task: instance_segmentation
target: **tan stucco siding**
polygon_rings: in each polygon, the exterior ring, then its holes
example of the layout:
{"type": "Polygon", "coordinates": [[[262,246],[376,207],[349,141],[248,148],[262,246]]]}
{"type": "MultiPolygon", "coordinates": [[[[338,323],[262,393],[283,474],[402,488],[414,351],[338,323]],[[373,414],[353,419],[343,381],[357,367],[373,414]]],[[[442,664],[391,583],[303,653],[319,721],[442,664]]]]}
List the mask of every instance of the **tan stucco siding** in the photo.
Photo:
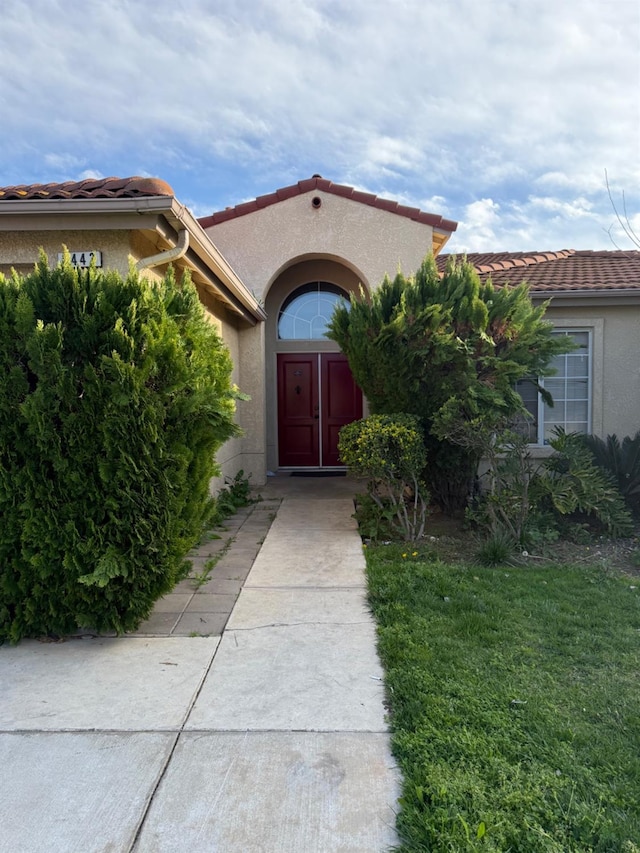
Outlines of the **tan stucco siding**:
{"type": "Polygon", "coordinates": [[[243,430],[241,467],[253,483],[260,484],[265,482],[266,469],[265,450],[265,415],[267,403],[265,381],[264,353],[265,343],[265,325],[261,323],[254,327],[242,330],[239,340],[238,356],[239,372],[238,383],[241,391],[250,396],[250,401],[239,401],[237,409],[238,415],[237,421],[243,430]]]}
{"type": "Polygon", "coordinates": [[[67,231],[0,231],[0,270],[8,271],[12,266],[22,272],[31,271],[38,259],[40,247],[45,250],[50,266],[57,264],[59,254],[65,244],[70,251],[81,250],[102,252],[102,265],[104,269],[113,269],[126,276],[131,250],[129,231],[95,231],[69,230],[67,231]]]}
{"type": "MultiPolygon", "coordinates": [[[[81,230],[4,232],[0,231],[0,271],[7,272],[14,266],[19,272],[30,272],[38,259],[40,248],[44,249],[50,266],[57,264],[59,255],[65,246],[71,251],[98,251],[102,253],[102,269],[116,271],[125,278],[128,273],[130,263],[158,253],[157,244],[145,234],[132,230],[81,230]]],[[[146,279],[157,280],[163,278],[167,265],[150,269],[145,269],[142,274],[146,279]]],[[[179,276],[181,264],[179,260],[175,265],[179,276]]]]}
{"type": "Polygon", "coordinates": [[[620,439],[626,435],[634,435],[640,427],[640,365],[637,348],[640,337],[640,309],[637,305],[617,306],[608,305],[600,307],[577,307],[549,308],[546,316],[556,327],[584,329],[590,330],[592,335],[592,432],[602,437],[615,433],[620,439]]]}
{"type": "Polygon", "coordinates": [[[237,317],[226,309],[208,293],[199,288],[199,294],[204,306],[208,322],[215,326],[230,355],[233,365],[231,379],[241,392],[250,396],[250,400],[237,400],[235,421],[242,429],[242,434],[225,443],[218,451],[217,460],[222,477],[212,483],[212,492],[216,492],[226,479],[230,480],[241,470],[254,484],[263,484],[265,477],[264,444],[264,415],[265,397],[262,349],[264,345],[263,324],[258,324],[254,327],[240,327],[237,317]]]}
{"type": "Polygon", "coordinates": [[[313,256],[340,259],[361,275],[368,287],[376,287],[387,274],[394,276],[399,266],[405,274],[412,274],[432,248],[433,228],[404,217],[327,193],[318,191],[291,198],[252,213],[229,220],[205,230],[250,290],[260,299],[264,299],[269,285],[275,276],[293,261],[313,256]],[[322,201],[319,208],[312,206],[312,200],[316,196],[322,201]]]}

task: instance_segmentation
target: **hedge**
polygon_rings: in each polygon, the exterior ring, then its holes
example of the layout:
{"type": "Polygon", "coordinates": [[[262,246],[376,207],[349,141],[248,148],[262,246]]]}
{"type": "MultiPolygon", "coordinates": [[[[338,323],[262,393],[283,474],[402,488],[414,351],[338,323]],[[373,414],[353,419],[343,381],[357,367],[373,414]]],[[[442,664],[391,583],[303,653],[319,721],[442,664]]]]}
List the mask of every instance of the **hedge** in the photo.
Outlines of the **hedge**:
{"type": "Polygon", "coordinates": [[[211,508],[209,481],[218,473],[214,455],[222,443],[238,432],[234,419],[236,392],[230,381],[232,364],[215,327],[208,323],[194,287],[187,277],[178,285],[171,270],[161,283],[150,283],[131,271],[126,280],[114,272],[73,269],[68,258],[51,270],[43,254],[32,275],[0,277],[0,619],[0,637],[15,642],[24,636],[65,635],[81,627],[121,632],[133,630],[149,614],[156,599],[170,590],[183,572],[185,555],[200,536],[211,508]]]}

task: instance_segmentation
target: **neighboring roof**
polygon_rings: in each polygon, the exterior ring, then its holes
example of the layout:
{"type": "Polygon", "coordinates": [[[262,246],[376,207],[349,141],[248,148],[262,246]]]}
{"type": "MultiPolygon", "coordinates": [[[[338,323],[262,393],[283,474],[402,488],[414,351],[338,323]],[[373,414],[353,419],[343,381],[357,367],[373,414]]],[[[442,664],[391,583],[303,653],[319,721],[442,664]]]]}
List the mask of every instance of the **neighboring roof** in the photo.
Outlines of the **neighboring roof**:
{"type": "MultiPolygon", "coordinates": [[[[576,292],[588,293],[608,291],[613,292],[635,290],[640,291],[640,251],[635,250],[619,251],[578,251],[569,249],[553,252],[534,252],[468,253],[465,258],[476,268],[482,280],[490,279],[496,285],[516,285],[524,281],[530,285],[531,291],[550,294],[576,292]]],[[[439,255],[436,260],[438,269],[442,272],[450,255],[439,255]]]]}
{"type": "Polygon", "coordinates": [[[388,212],[393,213],[447,232],[454,232],[457,227],[457,222],[445,219],[439,215],[427,213],[415,208],[403,205],[391,200],[381,198],[375,195],[357,190],[352,187],[334,183],[315,174],[312,178],[300,181],[296,184],[279,189],[274,192],[212,214],[198,220],[204,229],[221,223],[265,208],[293,197],[313,191],[322,191],[358,202],[388,212]]]}
{"type": "Polygon", "coordinates": [[[0,201],[39,199],[114,198],[133,198],[143,196],[174,196],[174,192],[170,185],[161,179],[141,177],[117,178],[112,177],[100,179],[90,179],[77,182],[68,181],[63,183],[20,185],[0,188],[0,201]]]}

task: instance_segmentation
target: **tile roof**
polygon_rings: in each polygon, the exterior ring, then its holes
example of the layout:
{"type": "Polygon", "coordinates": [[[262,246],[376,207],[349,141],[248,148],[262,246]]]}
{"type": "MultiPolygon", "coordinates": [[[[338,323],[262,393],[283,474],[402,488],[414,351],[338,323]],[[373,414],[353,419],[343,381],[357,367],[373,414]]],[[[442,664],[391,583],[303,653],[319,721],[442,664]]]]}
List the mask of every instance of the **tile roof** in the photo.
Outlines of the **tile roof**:
{"type": "MultiPolygon", "coordinates": [[[[468,253],[465,258],[474,265],[482,280],[490,278],[495,285],[518,284],[526,280],[533,292],[613,291],[630,290],[640,290],[640,251],[634,250],[619,251],[591,250],[578,251],[570,249],[552,252],[534,252],[468,253]]],[[[436,260],[439,271],[444,271],[447,259],[452,255],[439,255],[436,260]]]]}
{"type": "Polygon", "coordinates": [[[135,177],[91,179],[76,182],[69,181],[62,183],[36,184],[5,187],[0,187],[0,202],[4,200],[61,199],[100,198],[131,198],[143,196],[173,196],[174,192],[169,184],[159,178],[135,177]]]}
{"type": "Polygon", "coordinates": [[[417,208],[402,205],[392,200],[384,199],[372,194],[357,190],[349,186],[336,184],[315,174],[312,178],[300,181],[296,184],[279,189],[274,192],[199,219],[200,225],[205,228],[248,214],[293,197],[316,190],[326,192],[411,219],[417,222],[450,232],[456,231],[457,223],[437,215],[424,212],[417,208]]]}

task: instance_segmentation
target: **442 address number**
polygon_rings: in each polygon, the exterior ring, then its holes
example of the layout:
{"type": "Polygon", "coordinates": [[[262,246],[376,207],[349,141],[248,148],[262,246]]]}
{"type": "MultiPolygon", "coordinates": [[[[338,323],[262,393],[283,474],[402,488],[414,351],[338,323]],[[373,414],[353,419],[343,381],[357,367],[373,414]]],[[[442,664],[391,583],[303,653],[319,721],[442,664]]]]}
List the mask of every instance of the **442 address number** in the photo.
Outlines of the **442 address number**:
{"type": "MultiPolygon", "coordinates": [[[[82,251],[69,251],[72,266],[82,268],[88,268],[94,261],[96,267],[102,267],[102,254],[100,251],[88,250],[82,251]]],[[[58,260],[60,263],[63,259],[63,253],[58,253],[58,260]]]]}

